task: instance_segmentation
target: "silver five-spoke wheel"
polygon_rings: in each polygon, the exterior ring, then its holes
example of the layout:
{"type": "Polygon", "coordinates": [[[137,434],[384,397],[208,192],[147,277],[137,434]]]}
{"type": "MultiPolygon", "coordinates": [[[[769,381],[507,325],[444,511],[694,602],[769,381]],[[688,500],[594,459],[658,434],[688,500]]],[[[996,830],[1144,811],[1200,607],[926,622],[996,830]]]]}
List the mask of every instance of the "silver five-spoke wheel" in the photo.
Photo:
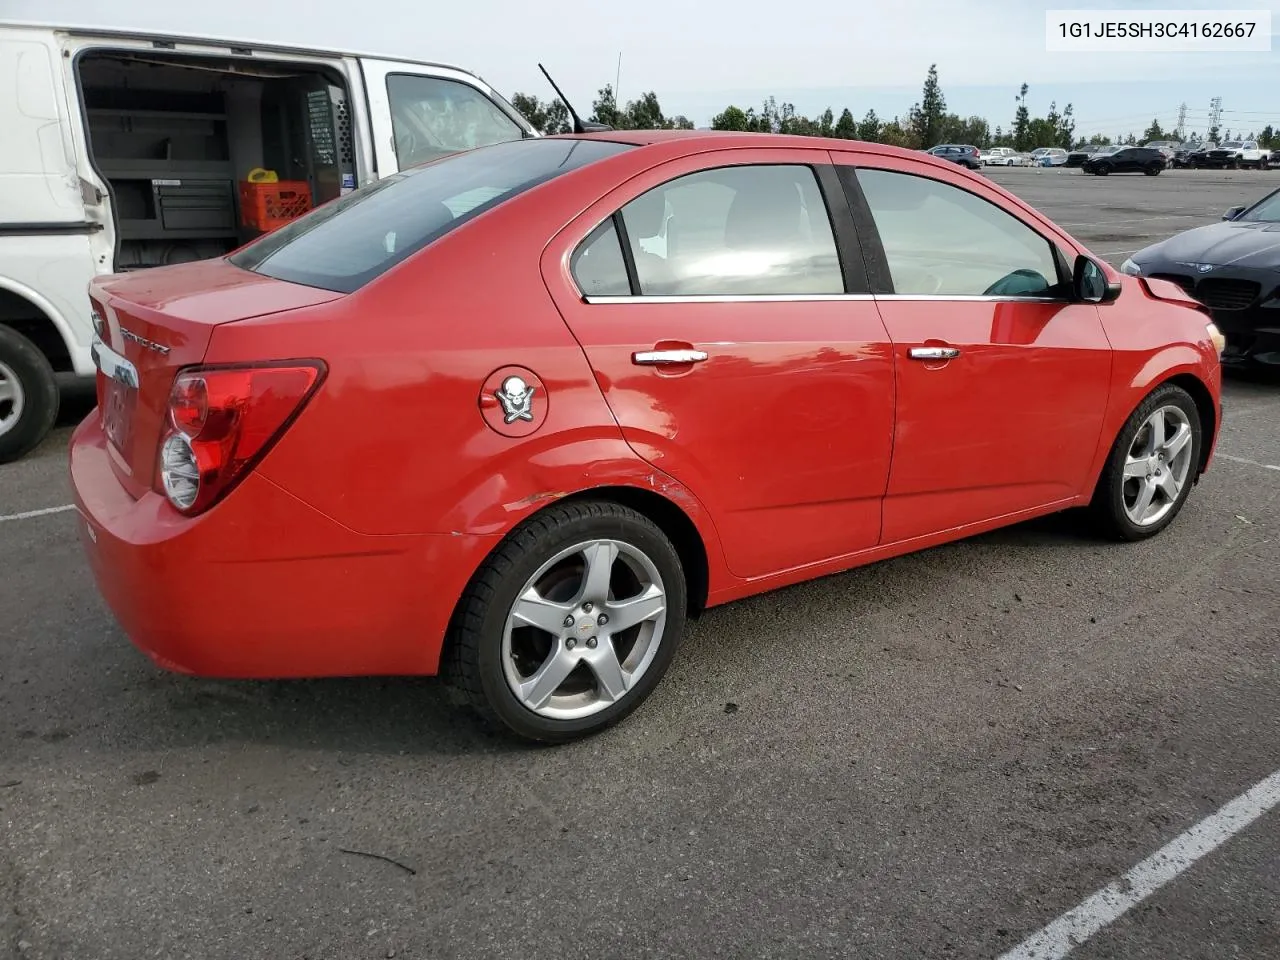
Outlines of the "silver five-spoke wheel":
{"type": "Polygon", "coordinates": [[[502,640],[502,667],[511,691],[525,707],[542,717],[563,720],[586,718],[620,701],[649,668],[663,639],[668,604],[663,579],[654,562],[638,548],[621,540],[599,539],[569,546],[542,564],[521,589],[507,617],[502,640]]]}
{"type": "Polygon", "coordinates": [[[442,666],[447,676],[484,718],[524,738],[542,742],[563,742],[599,732],[624,718],[646,700],[666,672],[682,639],[688,613],[690,573],[670,534],[653,519],[630,506],[608,500],[581,500],[553,504],[527,518],[494,549],[472,578],[455,612],[442,666]]]}
{"type": "Polygon", "coordinates": [[[23,415],[25,396],[22,384],[15,371],[5,363],[0,362],[0,435],[4,435],[16,426],[23,415]]]}
{"type": "Polygon", "coordinates": [[[1158,408],[1149,415],[1137,432],[1125,458],[1123,472],[1123,489],[1124,509],[1131,522],[1140,527],[1146,527],[1160,522],[1175,506],[1190,474],[1192,463],[1192,427],[1188,415],[1180,406],[1166,405],[1158,408]]]}

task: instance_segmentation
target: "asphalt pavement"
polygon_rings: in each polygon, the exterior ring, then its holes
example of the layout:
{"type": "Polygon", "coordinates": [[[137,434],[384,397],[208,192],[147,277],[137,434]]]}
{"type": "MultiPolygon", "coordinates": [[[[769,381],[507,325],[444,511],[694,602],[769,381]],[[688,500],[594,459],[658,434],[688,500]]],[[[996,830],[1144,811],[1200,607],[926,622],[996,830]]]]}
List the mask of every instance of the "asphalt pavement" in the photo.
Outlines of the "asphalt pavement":
{"type": "MultiPolygon", "coordinates": [[[[1121,546],[1092,539],[1073,515],[1050,518],[719,608],[699,622],[655,696],[624,724],[583,744],[535,750],[483,732],[433,679],[242,683],[188,679],[160,672],[128,644],[98,598],[75,537],[75,512],[44,512],[70,503],[64,457],[70,426],[90,410],[92,395],[69,395],[60,429],[32,458],[0,468],[0,519],[0,547],[0,955],[28,958],[566,958],[723,957],[996,958],[1280,768],[1280,384],[1231,379],[1219,458],[1173,526],[1151,542],[1121,546]]],[[[1275,956],[1280,939],[1280,809],[1261,816],[1072,952],[1083,960],[1275,956]]],[[[1100,179],[1062,170],[999,170],[991,173],[1114,263],[1152,240],[1205,221],[1280,184],[1280,173],[1185,173],[1100,179]]]]}

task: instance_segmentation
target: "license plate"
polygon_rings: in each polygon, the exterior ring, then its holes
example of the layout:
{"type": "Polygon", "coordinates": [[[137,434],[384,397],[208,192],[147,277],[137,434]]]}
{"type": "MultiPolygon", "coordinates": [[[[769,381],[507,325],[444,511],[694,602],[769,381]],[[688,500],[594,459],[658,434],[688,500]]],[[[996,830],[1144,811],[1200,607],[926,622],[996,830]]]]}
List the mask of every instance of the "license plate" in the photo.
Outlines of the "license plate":
{"type": "Polygon", "coordinates": [[[118,381],[112,380],[107,385],[103,408],[103,427],[109,441],[121,453],[127,452],[136,391],[131,387],[118,381]]]}

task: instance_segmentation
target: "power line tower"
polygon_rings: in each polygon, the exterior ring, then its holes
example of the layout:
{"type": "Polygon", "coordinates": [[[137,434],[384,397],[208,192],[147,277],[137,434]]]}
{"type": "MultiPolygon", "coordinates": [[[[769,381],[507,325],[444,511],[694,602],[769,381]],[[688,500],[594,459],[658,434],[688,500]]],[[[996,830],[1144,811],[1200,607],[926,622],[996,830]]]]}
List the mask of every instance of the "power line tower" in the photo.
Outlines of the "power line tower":
{"type": "Polygon", "coordinates": [[[1220,128],[1222,111],[1222,97],[1218,96],[1211,99],[1209,115],[1209,120],[1210,130],[1216,131],[1220,128]]]}
{"type": "Polygon", "coordinates": [[[1179,110],[1176,134],[1179,141],[1185,140],[1185,129],[1187,109],[1187,105],[1184,101],[1180,106],[1179,110]]]}

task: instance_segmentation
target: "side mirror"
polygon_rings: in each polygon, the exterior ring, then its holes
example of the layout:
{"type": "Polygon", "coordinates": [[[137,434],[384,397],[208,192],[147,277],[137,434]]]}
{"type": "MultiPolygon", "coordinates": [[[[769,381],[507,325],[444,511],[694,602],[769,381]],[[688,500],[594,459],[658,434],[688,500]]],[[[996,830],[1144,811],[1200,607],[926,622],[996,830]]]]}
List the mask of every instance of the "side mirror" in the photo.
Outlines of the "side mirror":
{"type": "Polygon", "coordinates": [[[1247,208],[1242,205],[1229,208],[1222,218],[1225,221],[1229,221],[1233,220],[1247,208]]]}
{"type": "Polygon", "coordinates": [[[1111,302],[1118,298],[1122,290],[1121,283],[1109,281],[1103,269],[1091,258],[1081,255],[1075,261],[1073,272],[1073,291],[1075,299],[1079,302],[1099,304],[1111,302]]]}

